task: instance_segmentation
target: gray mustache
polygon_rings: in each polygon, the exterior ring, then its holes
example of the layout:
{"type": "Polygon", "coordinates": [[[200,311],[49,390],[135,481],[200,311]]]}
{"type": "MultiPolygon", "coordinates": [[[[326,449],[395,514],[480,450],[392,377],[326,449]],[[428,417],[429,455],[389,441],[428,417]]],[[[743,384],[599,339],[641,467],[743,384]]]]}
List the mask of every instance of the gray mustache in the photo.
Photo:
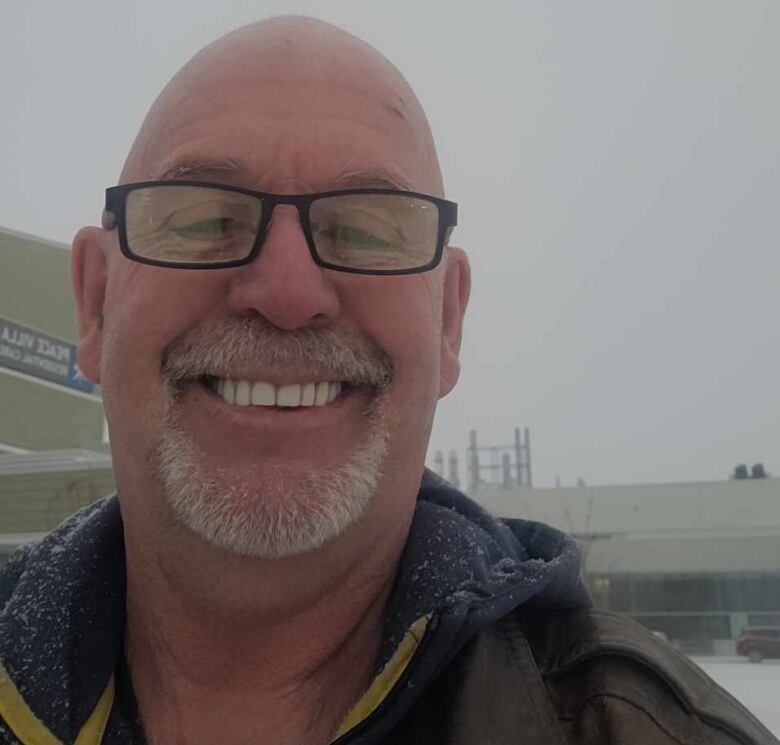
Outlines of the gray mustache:
{"type": "Polygon", "coordinates": [[[306,368],[320,379],[341,380],[357,385],[369,386],[384,390],[388,389],[393,379],[394,369],[388,354],[367,336],[350,330],[317,329],[307,328],[290,331],[278,329],[260,317],[233,317],[204,324],[168,345],[163,356],[163,375],[173,386],[183,381],[204,376],[229,377],[236,368],[271,367],[279,371],[306,368]]]}

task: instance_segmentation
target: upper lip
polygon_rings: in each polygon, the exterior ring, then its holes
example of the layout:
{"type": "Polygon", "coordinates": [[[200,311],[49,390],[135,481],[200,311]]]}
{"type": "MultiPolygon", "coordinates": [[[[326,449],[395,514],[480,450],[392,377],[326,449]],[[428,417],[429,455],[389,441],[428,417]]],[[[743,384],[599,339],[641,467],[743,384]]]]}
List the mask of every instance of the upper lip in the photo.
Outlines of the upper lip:
{"type": "Polygon", "coordinates": [[[338,382],[355,387],[370,387],[379,388],[386,385],[385,381],[373,379],[362,379],[357,376],[333,370],[310,371],[300,370],[238,370],[206,371],[181,377],[172,382],[180,385],[190,381],[194,381],[206,379],[229,379],[235,381],[245,380],[251,382],[260,382],[269,383],[278,387],[282,386],[323,382],[338,382]]]}
{"type": "Polygon", "coordinates": [[[238,373],[232,372],[218,374],[208,373],[198,376],[219,379],[229,379],[235,381],[245,380],[252,382],[264,382],[279,386],[320,382],[353,382],[343,376],[333,373],[311,373],[307,374],[297,373],[238,373]]]}
{"type": "Polygon", "coordinates": [[[356,387],[364,387],[380,389],[388,389],[392,375],[379,369],[369,370],[353,370],[332,368],[292,367],[270,367],[238,365],[229,369],[213,366],[205,366],[199,370],[181,370],[177,372],[167,371],[163,367],[163,375],[175,386],[180,386],[192,381],[197,381],[206,378],[218,378],[234,380],[245,380],[253,382],[264,382],[279,386],[317,382],[339,382],[356,387]]]}

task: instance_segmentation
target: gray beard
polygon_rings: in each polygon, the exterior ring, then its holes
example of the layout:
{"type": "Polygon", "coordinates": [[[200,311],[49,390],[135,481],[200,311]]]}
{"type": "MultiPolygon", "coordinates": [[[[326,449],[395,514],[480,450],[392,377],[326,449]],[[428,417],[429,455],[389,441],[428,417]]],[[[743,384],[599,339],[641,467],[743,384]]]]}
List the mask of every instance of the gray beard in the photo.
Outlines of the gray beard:
{"type": "Polygon", "coordinates": [[[240,555],[267,558],[286,557],[315,550],[342,533],[362,516],[378,487],[389,450],[389,436],[384,402],[394,372],[389,358],[374,342],[358,332],[306,329],[289,332],[280,331],[261,318],[233,317],[206,323],[167,348],[163,372],[168,384],[170,396],[154,451],[158,478],[167,502],[177,520],[210,543],[240,555]],[[203,374],[226,377],[232,367],[251,367],[257,360],[280,369],[304,364],[325,380],[346,380],[369,386],[375,397],[364,413],[366,428],[364,436],[348,459],[314,472],[303,465],[254,462],[228,469],[207,468],[195,441],[176,419],[176,404],[182,393],[180,381],[203,374]]]}
{"type": "Polygon", "coordinates": [[[379,485],[388,451],[388,437],[384,417],[378,409],[368,414],[369,432],[350,458],[336,466],[313,471],[293,465],[250,464],[243,467],[208,472],[192,439],[170,414],[165,419],[156,453],[157,472],[165,498],[176,520],[213,545],[242,556],[271,559],[291,556],[316,550],[342,533],[363,515],[379,485]]]}

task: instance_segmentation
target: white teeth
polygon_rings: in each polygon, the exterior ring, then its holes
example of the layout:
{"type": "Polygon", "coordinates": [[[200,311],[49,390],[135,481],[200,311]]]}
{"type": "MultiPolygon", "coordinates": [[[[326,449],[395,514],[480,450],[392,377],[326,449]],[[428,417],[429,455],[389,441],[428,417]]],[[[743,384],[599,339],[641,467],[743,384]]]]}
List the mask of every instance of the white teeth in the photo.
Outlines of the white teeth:
{"type": "Polygon", "coordinates": [[[253,383],[251,401],[252,405],[274,406],[276,403],[276,395],[275,386],[269,383],[261,382],[253,383]]]}
{"type": "Polygon", "coordinates": [[[324,406],[334,401],[342,391],[342,383],[325,381],[278,386],[262,381],[235,380],[224,378],[217,378],[211,387],[226,403],[239,406],[272,406],[292,408],[299,407],[324,406]]]}
{"type": "Polygon", "coordinates": [[[316,385],[313,383],[306,383],[302,388],[300,406],[311,406],[315,404],[316,390],[316,385]]]}
{"type": "Polygon", "coordinates": [[[245,380],[241,380],[236,383],[235,390],[235,404],[241,406],[246,406],[250,405],[251,397],[251,384],[245,380]]]}
{"type": "Polygon", "coordinates": [[[229,379],[225,379],[224,389],[222,395],[225,401],[230,404],[235,404],[235,386],[233,381],[229,379]]]}
{"type": "Polygon", "coordinates": [[[329,382],[320,382],[316,384],[316,391],[314,405],[317,406],[322,406],[328,403],[329,387],[329,382]]]}
{"type": "Polygon", "coordinates": [[[296,407],[301,405],[301,386],[298,384],[280,386],[277,390],[276,405],[282,407],[296,407]]]}

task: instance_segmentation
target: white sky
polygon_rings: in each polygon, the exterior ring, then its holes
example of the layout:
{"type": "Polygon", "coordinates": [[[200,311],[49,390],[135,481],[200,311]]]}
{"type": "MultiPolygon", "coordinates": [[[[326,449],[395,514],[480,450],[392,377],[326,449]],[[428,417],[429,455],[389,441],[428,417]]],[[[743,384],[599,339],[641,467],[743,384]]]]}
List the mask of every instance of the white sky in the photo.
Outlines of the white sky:
{"type": "Polygon", "coordinates": [[[572,484],[579,475],[591,484],[724,478],[738,462],[761,462],[780,476],[780,95],[780,2],[776,0],[616,0],[508,2],[230,1],[199,3],[182,0],[5,0],[0,7],[0,92],[0,225],[69,243],[79,225],[99,221],[103,188],[116,182],[124,157],[144,114],[162,85],[199,47],[238,25],[278,13],[303,13],[330,20],[370,42],[389,57],[411,81],[429,115],[441,154],[448,195],[461,204],[456,240],[470,252],[475,287],[464,342],[462,383],[440,407],[430,449],[458,449],[463,467],[469,428],[477,428],[482,444],[509,443],[515,426],[531,427],[536,485],[572,484]]]}

